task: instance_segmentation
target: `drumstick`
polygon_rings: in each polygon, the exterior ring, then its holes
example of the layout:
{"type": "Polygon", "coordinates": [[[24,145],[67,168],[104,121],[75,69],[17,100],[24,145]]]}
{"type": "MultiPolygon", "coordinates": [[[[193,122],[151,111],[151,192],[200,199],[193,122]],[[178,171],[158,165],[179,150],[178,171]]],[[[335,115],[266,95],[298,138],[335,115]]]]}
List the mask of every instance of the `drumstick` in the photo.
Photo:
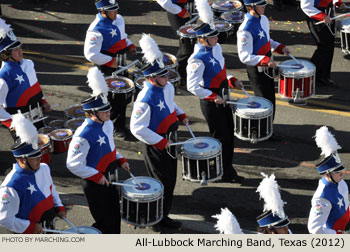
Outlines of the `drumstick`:
{"type": "Polygon", "coordinates": [[[110,182],[110,184],[115,185],[124,186],[131,187],[135,187],[133,188],[138,187],[140,186],[138,185],[133,185],[127,184],[116,182],[110,182]]]}
{"type": "Polygon", "coordinates": [[[241,105],[245,105],[248,106],[252,104],[247,103],[243,103],[230,101],[226,101],[227,104],[241,105]]]}
{"type": "Polygon", "coordinates": [[[50,109],[52,109],[60,106],[62,104],[59,103],[57,104],[53,104],[55,105],[50,106],[50,109]]]}
{"type": "Polygon", "coordinates": [[[301,64],[299,60],[296,59],[293,55],[289,53],[288,56],[290,57],[299,64],[301,64]]]}
{"type": "Polygon", "coordinates": [[[249,98],[250,98],[250,96],[248,92],[245,92],[247,91],[243,88],[245,87],[243,87],[241,88],[245,95],[249,98]]]}
{"type": "Polygon", "coordinates": [[[46,232],[54,233],[63,234],[74,234],[76,233],[66,231],[56,230],[51,229],[43,228],[43,231],[46,232]]]}
{"type": "Polygon", "coordinates": [[[170,146],[181,145],[191,142],[197,140],[195,139],[189,139],[189,140],[181,142],[171,143],[169,144],[170,146]]]}
{"type": "Polygon", "coordinates": [[[142,186],[137,180],[133,174],[129,171],[129,173],[132,178],[141,189],[142,187],[142,186]]]}
{"type": "Polygon", "coordinates": [[[195,136],[190,127],[188,124],[185,124],[186,127],[190,133],[193,138],[195,138],[195,136]]]}
{"type": "Polygon", "coordinates": [[[284,65],[280,64],[278,65],[277,66],[277,67],[281,67],[290,68],[301,68],[298,66],[288,65],[284,65]]]}
{"type": "Polygon", "coordinates": [[[76,226],[69,221],[66,217],[62,216],[61,218],[65,221],[78,233],[80,233],[76,226]]]}
{"type": "MultiPolygon", "coordinates": [[[[350,12],[348,13],[343,14],[330,18],[330,20],[334,20],[339,18],[342,17],[346,16],[350,16],[350,12]]],[[[316,22],[315,25],[318,25],[324,23],[324,21],[318,21],[320,22],[316,22]]],[[[348,6],[347,8],[349,8],[348,6]]]]}

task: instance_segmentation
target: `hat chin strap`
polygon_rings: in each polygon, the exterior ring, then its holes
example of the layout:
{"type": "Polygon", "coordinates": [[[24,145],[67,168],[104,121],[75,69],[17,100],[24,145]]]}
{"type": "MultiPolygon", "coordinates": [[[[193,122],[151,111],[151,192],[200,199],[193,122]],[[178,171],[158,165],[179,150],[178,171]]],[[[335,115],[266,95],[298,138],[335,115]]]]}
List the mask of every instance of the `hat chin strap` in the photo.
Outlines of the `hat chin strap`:
{"type": "Polygon", "coordinates": [[[103,126],[104,122],[98,115],[98,111],[96,111],[94,110],[93,112],[95,116],[96,116],[99,121],[101,121],[101,122],[103,126]]]}
{"type": "Polygon", "coordinates": [[[35,171],[29,163],[28,161],[28,157],[23,158],[25,159],[27,167],[30,167],[28,168],[34,172],[35,171]]]}
{"type": "Polygon", "coordinates": [[[328,170],[326,174],[328,174],[328,175],[333,183],[337,184],[337,183],[333,178],[332,176],[332,172],[328,170]]]}

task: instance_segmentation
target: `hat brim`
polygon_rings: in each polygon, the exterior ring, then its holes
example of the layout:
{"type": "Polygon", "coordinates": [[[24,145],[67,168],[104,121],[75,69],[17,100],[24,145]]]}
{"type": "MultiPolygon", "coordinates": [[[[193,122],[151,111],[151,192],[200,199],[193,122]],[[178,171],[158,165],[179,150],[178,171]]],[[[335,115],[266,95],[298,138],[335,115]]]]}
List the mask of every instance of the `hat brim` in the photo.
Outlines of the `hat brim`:
{"type": "Polygon", "coordinates": [[[100,108],[94,109],[94,111],[101,112],[106,112],[111,110],[112,108],[110,104],[108,104],[105,106],[100,108]]]}

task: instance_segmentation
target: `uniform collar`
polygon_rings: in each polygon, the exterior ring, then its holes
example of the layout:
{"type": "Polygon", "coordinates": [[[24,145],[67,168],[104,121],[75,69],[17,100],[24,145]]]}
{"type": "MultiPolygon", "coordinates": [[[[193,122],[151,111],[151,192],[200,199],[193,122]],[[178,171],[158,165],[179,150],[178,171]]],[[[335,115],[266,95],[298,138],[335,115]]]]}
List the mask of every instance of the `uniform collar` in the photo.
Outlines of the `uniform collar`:
{"type": "Polygon", "coordinates": [[[18,66],[22,65],[23,61],[22,59],[18,64],[18,62],[8,61],[4,61],[4,64],[6,64],[12,67],[17,66],[18,66]]]}
{"type": "Polygon", "coordinates": [[[102,13],[99,13],[97,14],[100,21],[106,23],[112,23],[113,21],[108,18],[103,17],[101,14],[102,13]]]}
{"type": "Polygon", "coordinates": [[[36,171],[33,172],[33,171],[26,170],[20,167],[18,163],[16,161],[15,168],[17,173],[22,174],[26,174],[31,175],[35,173],[36,171]]]}
{"type": "Polygon", "coordinates": [[[198,45],[201,51],[204,51],[209,52],[213,50],[213,47],[211,47],[203,46],[202,44],[198,43],[198,45]]]}
{"type": "Polygon", "coordinates": [[[246,14],[248,19],[250,20],[259,21],[260,19],[260,18],[253,16],[249,13],[247,12],[246,14]]]}
{"type": "Polygon", "coordinates": [[[97,122],[94,121],[90,118],[86,119],[88,120],[88,125],[92,126],[93,127],[100,127],[104,124],[97,122]]]}
{"type": "Polygon", "coordinates": [[[147,84],[148,89],[150,89],[157,92],[162,92],[162,90],[163,90],[165,86],[163,87],[158,87],[153,85],[148,81],[146,81],[146,86],[147,84]]]}
{"type": "Polygon", "coordinates": [[[338,183],[333,183],[329,181],[323,176],[322,178],[321,178],[323,183],[327,186],[336,187],[338,186],[338,183]]]}

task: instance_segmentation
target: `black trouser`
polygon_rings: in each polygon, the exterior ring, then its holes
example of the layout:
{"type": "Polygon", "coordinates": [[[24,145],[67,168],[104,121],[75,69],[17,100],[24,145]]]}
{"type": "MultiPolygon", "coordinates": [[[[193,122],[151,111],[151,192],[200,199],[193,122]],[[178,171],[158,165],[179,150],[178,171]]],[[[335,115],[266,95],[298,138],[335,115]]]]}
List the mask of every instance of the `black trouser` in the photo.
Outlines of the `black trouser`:
{"type": "Polygon", "coordinates": [[[144,158],[145,165],[149,175],[150,176],[157,179],[163,183],[164,189],[163,209],[163,213],[164,217],[168,216],[171,208],[174,190],[176,182],[177,172],[177,159],[173,159],[167,152],[166,149],[162,151],[152,146],[142,143],[142,150],[144,158]]]}
{"type": "Polygon", "coordinates": [[[100,230],[104,234],[120,234],[120,224],[121,220],[120,216],[120,212],[119,193],[115,186],[100,185],[92,181],[82,179],[82,184],[83,190],[88,202],[90,212],[95,221],[95,222],[92,226],[100,230]]]}
{"type": "Polygon", "coordinates": [[[232,110],[229,106],[217,105],[213,102],[201,99],[200,104],[201,110],[208,124],[209,129],[211,137],[218,139],[221,142],[222,146],[223,173],[223,177],[230,179],[238,175],[232,166],[233,153],[234,149],[234,126],[233,119],[232,110]]]}
{"type": "MultiPolygon", "coordinates": [[[[269,77],[263,72],[259,72],[257,67],[255,66],[247,66],[247,71],[249,80],[251,85],[254,92],[254,95],[259,97],[263,97],[269,100],[273,105],[273,117],[274,119],[276,109],[275,88],[274,79],[269,77]]],[[[269,75],[273,77],[273,69],[269,68],[269,75]]]]}
{"type": "MultiPolygon", "coordinates": [[[[177,69],[180,75],[181,79],[181,85],[185,86],[186,84],[187,73],[186,72],[187,62],[189,58],[193,52],[194,48],[194,44],[192,40],[188,39],[181,39],[180,37],[179,42],[179,48],[177,53],[176,56],[178,63],[178,69],[177,69]]],[[[168,12],[167,15],[168,15],[168,19],[172,29],[176,33],[178,29],[186,23],[189,19],[190,18],[182,18],[177,15],[172,14],[168,12]]]]}
{"type": "MultiPolygon", "coordinates": [[[[310,61],[316,66],[316,80],[322,80],[320,79],[326,80],[330,78],[331,68],[334,52],[334,44],[335,38],[327,26],[328,25],[322,24],[318,25],[314,24],[318,21],[307,17],[307,23],[311,33],[317,46],[317,47],[310,61]]],[[[334,33],[335,27],[335,22],[332,22],[330,28],[334,33]]]]}

